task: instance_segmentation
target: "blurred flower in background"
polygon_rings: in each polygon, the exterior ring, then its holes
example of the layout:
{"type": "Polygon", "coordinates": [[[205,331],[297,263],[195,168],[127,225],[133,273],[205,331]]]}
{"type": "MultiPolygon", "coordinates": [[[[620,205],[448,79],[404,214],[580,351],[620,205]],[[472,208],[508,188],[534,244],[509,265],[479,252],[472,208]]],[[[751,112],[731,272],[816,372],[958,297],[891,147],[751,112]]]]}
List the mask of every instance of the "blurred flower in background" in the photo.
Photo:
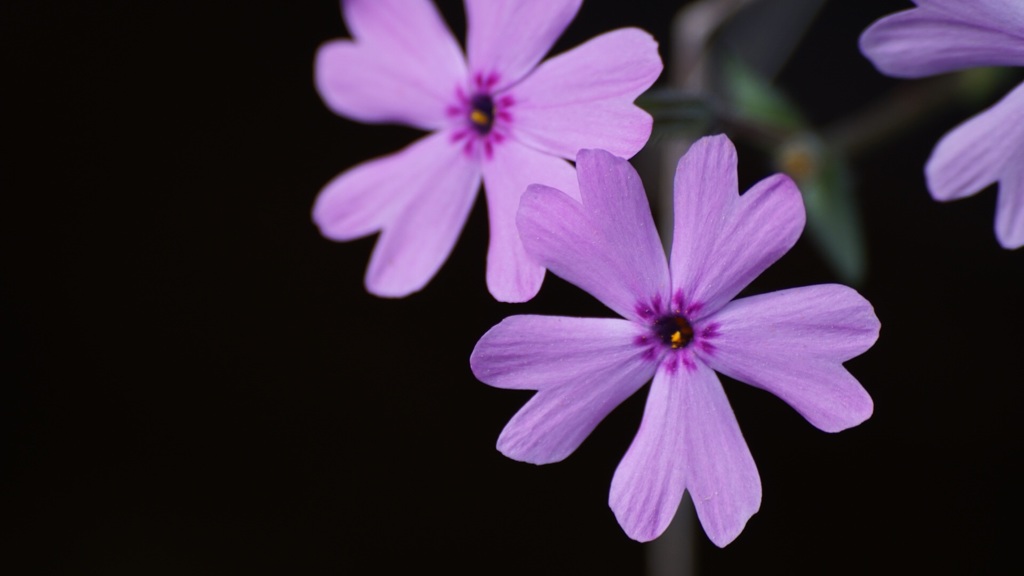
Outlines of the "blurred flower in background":
{"type": "MultiPolygon", "coordinates": [[[[915,0],[916,7],[884,17],[865,30],[860,40],[861,50],[881,72],[892,76],[915,78],[969,68],[988,66],[1024,65],[1024,4],[1016,0],[976,0],[968,3],[955,0],[915,0]]],[[[940,140],[924,168],[928,187],[935,200],[950,201],[975,194],[994,183],[999,184],[995,224],[996,237],[1003,247],[1013,249],[1024,245],[1024,84],[1014,89],[999,102],[954,129],[940,140]]]]}
{"type": "Polygon", "coordinates": [[[632,102],[658,78],[663,66],[653,37],[638,29],[622,29],[603,34],[569,51],[537,65],[578,12],[583,0],[465,0],[468,42],[465,56],[434,6],[429,0],[345,0],[341,4],[352,38],[329,41],[317,52],[315,83],[326,104],[336,113],[364,122],[408,124],[432,133],[394,154],[352,167],[327,184],[318,196],[312,216],[326,237],[343,242],[381,231],[366,274],[366,289],[379,296],[402,297],[419,290],[433,277],[451,252],[483,181],[489,213],[490,235],[486,274],[489,291],[497,300],[517,302],[531,299],[540,288],[545,270],[527,257],[515,228],[515,213],[522,193],[530,183],[545,183],[578,197],[574,170],[569,162],[581,147],[599,147],[628,158],[641,149],[651,133],[652,118],[632,102]]]}

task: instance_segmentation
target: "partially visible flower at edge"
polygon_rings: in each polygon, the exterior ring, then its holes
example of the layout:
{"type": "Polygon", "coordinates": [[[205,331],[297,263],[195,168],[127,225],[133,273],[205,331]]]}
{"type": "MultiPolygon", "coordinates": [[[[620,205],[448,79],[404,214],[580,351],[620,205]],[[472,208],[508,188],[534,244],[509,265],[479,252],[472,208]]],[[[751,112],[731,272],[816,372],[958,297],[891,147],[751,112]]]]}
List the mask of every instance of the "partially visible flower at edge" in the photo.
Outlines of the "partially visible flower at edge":
{"type": "MultiPolygon", "coordinates": [[[[860,39],[860,50],[885,75],[916,78],[973,67],[1008,65],[1024,66],[1024,4],[1018,0],[915,0],[916,7],[881,18],[864,31],[860,39]]],[[[1015,249],[1024,245],[1024,87],[1022,83],[999,102],[960,125],[943,137],[933,151],[925,167],[927,184],[933,198],[942,201],[954,200],[975,194],[995,182],[999,184],[995,223],[996,238],[1004,248],[1015,249]]]]}
{"type": "Polygon", "coordinates": [[[578,12],[583,0],[465,0],[467,19],[467,58],[430,0],[342,0],[342,10],[353,40],[340,39],[324,43],[316,57],[315,82],[322,99],[337,114],[370,123],[401,123],[433,132],[399,152],[355,166],[330,181],[318,195],[312,215],[324,236],[342,242],[381,231],[365,276],[367,290],[382,297],[403,297],[424,287],[447,259],[464,225],[483,180],[488,209],[490,234],[486,279],[491,294],[498,300],[516,302],[532,299],[543,281],[544,268],[527,257],[515,227],[515,214],[523,191],[533,182],[555,186],[578,198],[574,169],[569,162],[581,147],[601,147],[628,158],[641,149],[651,134],[652,118],[632,102],[656,80],[663,68],[655,40],[643,30],[628,28],[606,33],[537,65],[578,12]]]}
{"type": "Polygon", "coordinates": [[[705,533],[719,547],[732,542],[761,504],[760,476],[715,371],[780,396],[817,428],[834,433],[865,421],[874,409],[869,395],[841,363],[864,352],[878,339],[879,323],[870,304],[854,290],[840,285],[818,285],[735,299],[736,294],[793,246],[805,225],[803,202],[796,186],[786,175],[773,175],[739,196],[735,149],[726,136],[700,139],[680,161],[674,179],[674,233],[670,260],[666,259],[639,176],[627,161],[602,150],[581,150],[576,161],[582,202],[548,186],[532,185],[523,196],[517,222],[528,252],[553,273],[590,293],[625,319],[523,315],[506,318],[480,338],[469,361],[476,378],[498,388],[538,390],[502,431],[497,448],[509,458],[537,464],[557,462],[571,454],[609,412],[653,378],[639,431],[613,476],[609,504],[628,536],[646,542],[663,533],[688,489],[705,533]]]}

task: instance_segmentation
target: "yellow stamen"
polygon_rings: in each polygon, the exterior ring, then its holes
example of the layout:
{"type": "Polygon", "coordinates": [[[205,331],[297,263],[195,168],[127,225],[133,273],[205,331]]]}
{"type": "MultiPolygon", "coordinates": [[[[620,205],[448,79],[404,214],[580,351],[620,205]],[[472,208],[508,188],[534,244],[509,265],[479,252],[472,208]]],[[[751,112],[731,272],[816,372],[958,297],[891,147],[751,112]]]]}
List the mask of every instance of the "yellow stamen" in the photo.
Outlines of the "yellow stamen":
{"type": "Polygon", "coordinates": [[[677,349],[682,346],[683,342],[682,335],[680,331],[675,331],[670,337],[670,342],[673,349],[677,349]]]}
{"type": "Polygon", "coordinates": [[[475,109],[470,113],[470,118],[473,123],[480,126],[486,126],[490,123],[490,119],[487,114],[479,110],[475,109]]]}

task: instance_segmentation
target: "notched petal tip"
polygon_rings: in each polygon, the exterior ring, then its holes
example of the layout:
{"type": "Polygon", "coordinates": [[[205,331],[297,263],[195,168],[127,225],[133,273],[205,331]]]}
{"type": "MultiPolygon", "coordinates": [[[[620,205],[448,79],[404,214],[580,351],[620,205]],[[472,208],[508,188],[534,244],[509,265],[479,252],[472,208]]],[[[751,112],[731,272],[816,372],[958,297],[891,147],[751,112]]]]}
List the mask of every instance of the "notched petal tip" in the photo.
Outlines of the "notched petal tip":
{"type": "Polygon", "coordinates": [[[791,406],[814,426],[826,432],[837,432],[858,425],[872,415],[873,402],[866,390],[842,364],[868,350],[879,337],[880,323],[869,302],[853,289],[835,283],[791,289],[734,300],[713,318],[720,328],[714,351],[703,357],[715,370],[739,381],[770,392],[791,406]]]}
{"type": "Polygon", "coordinates": [[[705,532],[711,542],[720,548],[724,548],[736,540],[745,529],[747,524],[759,510],[760,504],[760,496],[755,506],[748,512],[743,514],[734,524],[719,530],[710,529],[705,525],[705,532]]]}
{"type": "Polygon", "coordinates": [[[725,135],[699,139],[679,161],[674,180],[674,228],[671,261],[674,290],[682,290],[689,300],[703,304],[704,314],[711,314],[729,302],[755,278],[792,248],[804,229],[806,217],[802,196],[792,179],[781,173],[765,178],[741,195],[738,190],[736,149],[725,135]]]}
{"type": "Polygon", "coordinates": [[[453,88],[466,77],[465,61],[458,43],[430,0],[381,0],[359,1],[347,0],[342,3],[345,21],[354,39],[338,39],[322,44],[316,54],[314,65],[314,83],[321,98],[334,113],[360,122],[405,124],[426,130],[442,129],[451,123],[446,113],[453,88]]]}
{"type": "Polygon", "coordinates": [[[799,205],[800,209],[798,215],[794,213],[804,222],[806,217],[806,211],[804,206],[803,197],[796,182],[788,175],[784,173],[776,173],[765,178],[755,187],[762,187],[767,189],[766,193],[774,195],[779,202],[785,201],[792,202],[799,205]]]}
{"type": "Polygon", "coordinates": [[[604,171],[611,170],[619,166],[624,162],[629,162],[624,158],[616,155],[604,149],[588,148],[583,148],[577,151],[576,158],[576,166],[578,172],[581,168],[585,171],[604,171]]]}
{"type": "Polygon", "coordinates": [[[497,445],[499,451],[512,459],[537,464],[556,462],[570,455],[606,416],[647,381],[655,369],[634,344],[639,329],[632,323],[621,319],[552,317],[527,315],[507,318],[489,331],[480,339],[470,358],[471,368],[477,378],[491,386],[499,388],[539,391],[512,418],[502,432],[497,445]]]}
{"type": "Polygon", "coordinates": [[[655,82],[663,70],[663,63],[658,53],[657,44],[649,34],[635,28],[625,28],[608,32],[544,62],[513,89],[523,100],[517,112],[517,138],[535,148],[569,159],[574,157],[578,149],[586,147],[602,148],[624,157],[632,157],[648,142],[654,122],[650,115],[633,102],[655,82]]]}

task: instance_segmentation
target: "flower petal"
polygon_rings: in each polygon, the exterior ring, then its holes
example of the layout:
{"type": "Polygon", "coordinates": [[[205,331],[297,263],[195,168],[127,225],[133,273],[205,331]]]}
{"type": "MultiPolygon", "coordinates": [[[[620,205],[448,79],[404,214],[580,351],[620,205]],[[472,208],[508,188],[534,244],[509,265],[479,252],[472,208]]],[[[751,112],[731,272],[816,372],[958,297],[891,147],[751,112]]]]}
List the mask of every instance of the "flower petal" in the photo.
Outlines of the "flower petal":
{"type": "Polygon", "coordinates": [[[627,161],[600,150],[581,150],[576,163],[582,204],[553,188],[532,184],[522,198],[517,219],[519,233],[528,254],[555,274],[588,292],[617,313],[627,318],[637,320],[644,317],[643,308],[652,306],[652,300],[668,301],[668,269],[644,190],[635,169],[627,161]]]}
{"type": "Polygon", "coordinates": [[[471,69],[474,74],[498,74],[492,90],[500,91],[516,83],[529,73],[552,47],[558,38],[573,19],[582,4],[582,0],[465,0],[467,19],[467,51],[471,69]]]}
{"type": "Polygon", "coordinates": [[[649,380],[654,373],[655,365],[635,342],[644,329],[635,323],[619,319],[577,318],[534,316],[511,316],[495,326],[479,340],[470,358],[471,367],[477,378],[490,385],[503,388],[540,390],[510,421],[499,438],[498,449],[509,458],[539,464],[559,461],[571,454],[605,416],[649,380]]]}
{"type": "Polygon", "coordinates": [[[329,182],[320,192],[314,204],[312,216],[324,236],[337,241],[347,241],[377,232],[404,207],[410,194],[421,181],[420,176],[423,172],[433,170],[448,159],[451,153],[450,136],[438,133],[423,138],[395,153],[359,164],[343,172],[329,182]]]}
{"type": "Polygon", "coordinates": [[[996,181],[1012,163],[1019,162],[1024,148],[1024,84],[1020,84],[996,104],[963,123],[945,135],[934,149],[925,167],[925,174],[930,192],[936,200],[946,201],[960,198],[974,194],[996,181]]]}
{"type": "Polygon", "coordinates": [[[534,183],[541,183],[563,191],[575,198],[580,198],[575,169],[565,160],[535,151],[513,141],[506,141],[496,146],[493,158],[484,162],[483,175],[490,225],[490,240],[487,259],[487,284],[491,293],[497,300],[507,302],[523,302],[532,298],[539,291],[544,275],[544,267],[528,256],[519,237],[515,222],[520,200],[528,185],[534,183]]]}
{"type": "Polygon", "coordinates": [[[1003,247],[1009,249],[1015,249],[1024,246],[1024,163],[1017,161],[1010,163],[1001,179],[996,211],[996,231],[998,240],[1003,247]]]}
{"type": "Polygon", "coordinates": [[[383,231],[375,247],[366,275],[366,286],[371,293],[384,297],[403,297],[422,288],[436,273],[450,253],[462,229],[480,186],[481,175],[478,163],[465,154],[459,146],[453,145],[449,134],[439,133],[425,138],[422,148],[400,162],[380,163],[375,168],[379,171],[389,170],[388,175],[378,174],[376,180],[364,179],[363,183],[388,182],[382,189],[365,188],[362,197],[388,190],[400,200],[401,208],[388,207],[388,220],[383,223],[383,231]]]}
{"type": "Polygon", "coordinates": [[[700,521],[709,538],[718,546],[725,546],[737,537],[751,516],[760,508],[761,486],[757,469],[717,376],[706,366],[697,361],[692,369],[668,369],[664,363],[656,374],[647,401],[641,426],[629,449],[619,465],[612,480],[609,503],[620,524],[630,537],[642,541],[653,540],[666,529],[679,506],[684,490],[689,489],[700,521]]]}
{"type": "Polygon", "coordinates": [[[793,246],[803,230],[805,215],[802,198],[796,186],[788,176],[777,174],[761,181],[743,195],[739,196],[736,172],[737,159],[734,146],[725,135],[699,139],[679,161],[674,182],[674,231],[671,258],[673,289],[682,291],[686,309],[697,319],[724,306],[749,283],[793,246]]]}
{"type": "Polygon", "coordinates": [[[960,0],[911,0],[921,8],[943,12],[955,18],[981,26],[985,26],[1021,36],[1020,32],[1024,29],[1024,5],[1013,0],[974,0],[967,2],[960,0]]]}
{"type": "Polygon", "coordinates": [[[346,22],[356,41],[336,40],[323,44],[317,52],[315,67],[315,83],[322,98],[334,113],[364,122],[395,122],[430,130],[448,125],[447,107],[455,102],[457,87],[463,85],[467,76],[465,61],[458,44],[430,0],[345,0],[342,4],[346,22]]]}
{"type": "Polygon", "coordinates": [[[543,63],[511,92],[516,102],[514,110],[514,134],[517,139],[543,151],[570,159],[582,148],[598,148],[626,158],[631,157],[645,145],[651,133],[652,119],[648,113],[633,104],[634,100],[654,83],[661,73],[662,65],[656,41],[645,31],[630,28],[606,33],[543,63]]]}
{"type": "Polygon", "coordinates": [[[726,375],[774,394],[789,404],[815,426],[827,432],[835,432],[860,424],[872,414],[873,403],[866,391],[841,363],[866,351],[877,340],[880,325],[871,305],[853,289],[839,285],[818,285],[787,290],[740,299],[732,302],[708,320],[717,326],[709,349],[696,352],[713,368],[726,375]]]}
{"type": "MultiPolygon", "coordinates": [[[[688,382],[679,383],[661,367],[655,375],[646,403],[640,427],[630,447],[615,471],[610,489],[609,504],[621,526],[628,536],[638,541],[649,541],[659,536],[667,528],[678,509],[685,489],[687,460],[685,435],[687,431],[685,397],[690,386],[688,382]]],[[[674,375],[680,378],[689,372],[679,370],[674,375]]]]}
{"type": "Polygon", "coordinates": [[[1024,64],[1024,11],[1017,2],[967,2],[951,1],[921,2],[919,8],[902,11],[882,18],[865,30],[859,41],[861,51],[883,73],[894,76],[915,78],[967,68],[984,66],[1024,64]]]}

